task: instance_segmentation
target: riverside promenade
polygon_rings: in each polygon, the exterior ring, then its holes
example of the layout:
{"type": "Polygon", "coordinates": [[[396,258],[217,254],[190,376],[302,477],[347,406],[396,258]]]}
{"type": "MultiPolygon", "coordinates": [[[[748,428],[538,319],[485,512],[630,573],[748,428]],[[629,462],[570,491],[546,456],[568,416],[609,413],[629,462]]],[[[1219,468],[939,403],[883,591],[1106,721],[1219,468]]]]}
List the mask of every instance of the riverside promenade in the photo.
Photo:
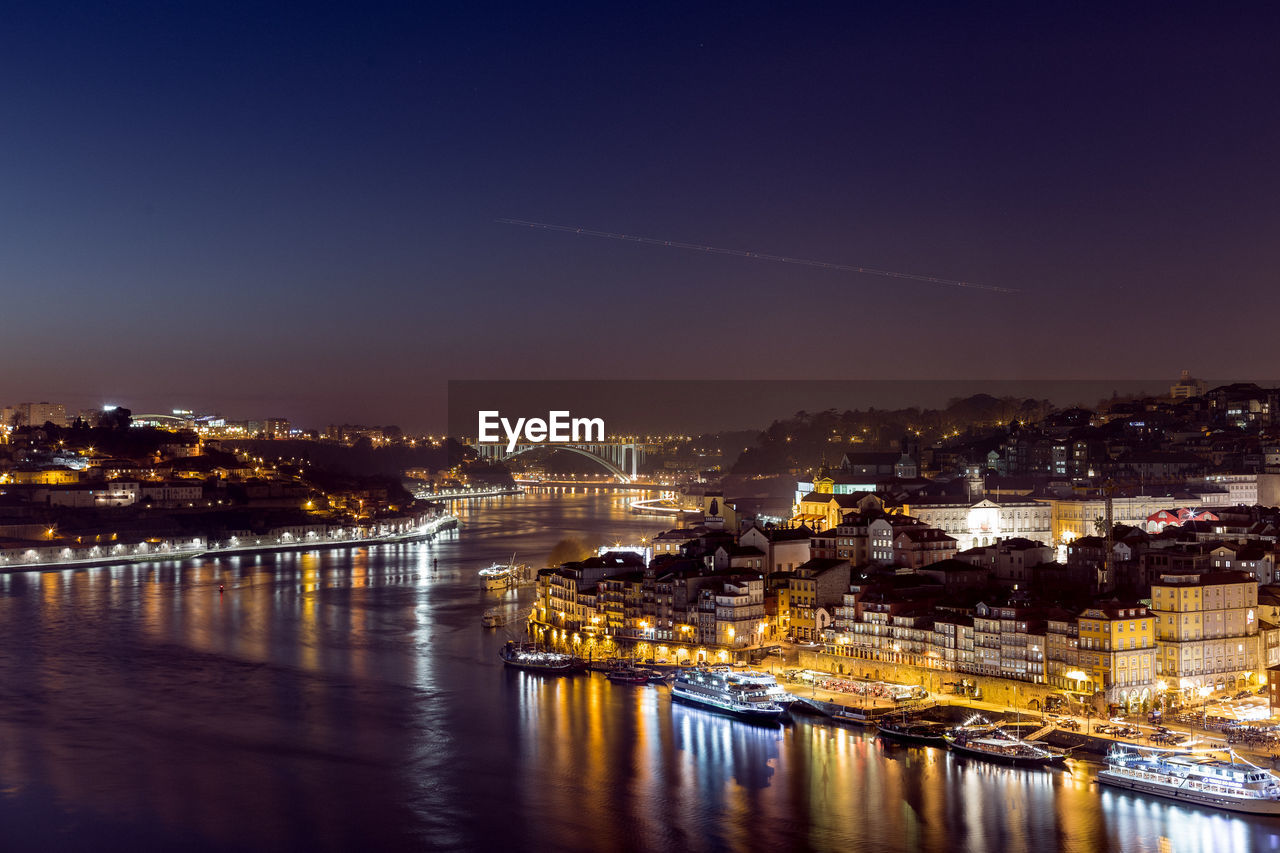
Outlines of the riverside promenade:
{"type": "MultiPolygon", "coordinates": [[[[1056,729],[1045,738],[1051,744],[1102,757],[1115,744],[1125,744],[1145,747],[1160,746],[1151,738],[1160,730],[1143,716],[1123,717],[1125,725],[1140,730],[1138,737],[1128,737],[1097,731],[1095,727],[1110,722],[1105,718],[1050,714],[954,694],[930,693],[927,699],[896,703],[892,699],[864,697],[846,692],[825,689],[815,684],[783,682],[785,689],[799,697],[805,697],[839,705],[851,712],[871,717],[903,711],[949,720],[975,713],[989,715],[995,720],[1009,722],[1020,719],[1024,724],[1055,724],[1056,729]],[[1061,727],[1063,723],[1074,724],[1078,730],[1061,727]]],[[[1223,732],[1169,720],[1162,727],[1186,737],[1186,741],[1177,747],[1202,751],[1231,752],[1263,768],[1280,770],[1280,749],[1228,743],[1223,732]]],[[[757,666],[779,675],[795,667],[782,656],[772,655],[757,666]]]]}
{"type": "Polygon", "coordinates": [[[364,526],[305,529],[283,528],[260,534],[235,535],[223,540],[209,540],[203,537],[188,537],[127,543],[40,543],[0,549],[0,573],[54,569],[89,567],[122,563],[158,561],[206,556],[231,556],[273,552],[300,551],[385,544],[434,538],[439,532],[456,527],[460,523],[454,515],[444,514],[390,519],[364,526]]]}

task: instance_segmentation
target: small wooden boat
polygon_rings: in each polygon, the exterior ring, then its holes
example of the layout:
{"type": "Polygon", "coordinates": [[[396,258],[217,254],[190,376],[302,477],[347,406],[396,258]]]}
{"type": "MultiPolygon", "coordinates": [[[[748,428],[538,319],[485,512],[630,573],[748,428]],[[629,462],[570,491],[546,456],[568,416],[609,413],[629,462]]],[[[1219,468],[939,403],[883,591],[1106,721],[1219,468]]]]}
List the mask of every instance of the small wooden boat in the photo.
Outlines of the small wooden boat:
{"type": "Polygon", "coordinates": [[[535,645],[507,642],[499,654],[507,667],[549,675],[567,675],[585,672],[589,663],[585,660],[569,654],[546,651],[535,645]]]}

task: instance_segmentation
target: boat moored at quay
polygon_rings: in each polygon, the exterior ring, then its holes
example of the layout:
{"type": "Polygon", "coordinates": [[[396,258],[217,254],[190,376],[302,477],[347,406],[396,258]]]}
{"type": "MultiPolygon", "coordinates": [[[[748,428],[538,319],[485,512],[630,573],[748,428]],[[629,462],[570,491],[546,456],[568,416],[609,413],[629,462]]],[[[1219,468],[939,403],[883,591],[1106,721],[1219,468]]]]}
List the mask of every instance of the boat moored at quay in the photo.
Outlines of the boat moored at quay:
{"type": "Polygon", "coordinates": [[[878,734],[884,737],[899,741],[930,746],[946,746],[945,734],[949,728],[946,724],[926,721],[906,719],[892,720],[882,718],[876,722],[878,734]]]}
{"type": "Polygon", "coordinates": [[[1071,755],[1069,751],[1050,746],[1033,738],[1027,739],[1009,734],[994,726],[984,726],[976,729],[964,727],[954,729],[942,736],[950,749],[958,754],[970,756],[1000,763],[1022,766],[1045,766],[1062,764],[1071,755]]]}
{"type": "Polygon", "coordinates": [[[586,671],[588,664],[586,660],[569,654],[547,651],[535,645],[507,642],[503,647],[499,654],[505,665],[510,668],[550,675],[568,675],[581,673],[586,671]]]}
{"type": "Polygon", "coordinates": [[[1185,751],[1172,751],[1132,745],[1117,745],[1107,754],[1107,768],[1097,773],[1098,781],[1109,786],[1181,802],[1253,814],[1280,816],[1280,777],[1268,770],[1252,764],[1229,751],[1227,761],[1208,754],[1185,751]]]}
{"type": "Polygon", "coordinates": [[[518,566],[514,562],[507,564],[496,563],[478,571],[481,588],[487,591],[504,590],[516,586],[523,575],[527,573],[527,566],[522,565],[518,566]]]}
{"type": "Polygon", "coordinates": [[[777,700],[779,692],[789,697],[778,685],[774,677],[766,673],[733,670],[728,667],[701,667],[679,671],[672,684],[671,691],[674,700],[726,714],[749,721],[776,722],[784,715],[786,708],[777,700]]]}
{"type": "Polygon", "coordinates": [[[652,670],[626,663],[614,666],[606,672],[606,677],[610,682],[619,684],[640,685],[662,682],[662,678],[659,674],[652,670]]]}

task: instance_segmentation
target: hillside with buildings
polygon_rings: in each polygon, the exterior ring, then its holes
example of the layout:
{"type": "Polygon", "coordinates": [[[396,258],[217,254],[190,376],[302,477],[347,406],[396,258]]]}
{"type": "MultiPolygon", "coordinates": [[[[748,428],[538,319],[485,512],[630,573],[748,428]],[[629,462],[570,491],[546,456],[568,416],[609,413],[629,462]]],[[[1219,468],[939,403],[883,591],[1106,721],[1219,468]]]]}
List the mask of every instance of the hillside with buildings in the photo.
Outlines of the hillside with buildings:
{"type": "MultiPolygon", "coordinates": [[[[721,497],[718,512],[707,512],[653,538],[648,561],[616,554],[543,571],[534,621],[547,641],[592,646],[639,645],[643,655],[672,660],[731,659],[778,644],[798,647],[807,666],[843,674],[921,684],[933,690],[976,691],[1009,699],[1019,690],[1039,704],[1057,702],[1136,711],[1216,692],[1260,687],[1280,661],[1280,584],[1275,569],[1280,546],[1280,390],[1242,384],[1209,388],[1184,374],[1165,397],[1109,400],[1097,409],[1040,410],[1038,420],[960,424],[917,416],[909,434],[880,449],[849,435],[850,425],[877,434],[850,413],[802,416],[762,435],[772,465],[784,464],[796,480],[791,520],[767,525],[721,497]],[[810,450],[793,455],[785,447],[805,442],[810,450]]],[[[901,412],[885,421],[902,428],[901,412]]]]}

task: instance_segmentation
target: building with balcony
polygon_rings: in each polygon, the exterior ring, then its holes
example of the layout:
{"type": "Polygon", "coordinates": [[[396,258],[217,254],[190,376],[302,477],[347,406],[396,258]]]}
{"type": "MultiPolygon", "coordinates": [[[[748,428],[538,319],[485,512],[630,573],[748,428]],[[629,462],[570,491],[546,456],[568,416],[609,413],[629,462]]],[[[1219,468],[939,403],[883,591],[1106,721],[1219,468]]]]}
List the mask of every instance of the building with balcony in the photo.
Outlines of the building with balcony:
{"type": "Polygon", "coordinates": [[[1123,705],[1134,711],[1155,699],[1157,675],[1156,662],[1157,653],[1153,614],[1140,604],[1114,601],[1099,604],[1084,611],[1078,617],[1078,653],[1079,669],[1088,676],[1079,689],[1103,693],[1108,704],[1123,705]]]}
{"type": "Polygon", "coordinates": [[[1202,687],[1212,690],[1230,689],[1240,683],[1253,684],[1257,679],[1262,661],[1259,641],[1258,584],[1253,575],[1235,570],[1192,574],[1167,574],[1152,584],[1151,613],[1155,620],[1155,638],[1157,650],[1157,676],[1164,681],[1170,691],[1182,691],[1188,695],[1202,687]]]}

